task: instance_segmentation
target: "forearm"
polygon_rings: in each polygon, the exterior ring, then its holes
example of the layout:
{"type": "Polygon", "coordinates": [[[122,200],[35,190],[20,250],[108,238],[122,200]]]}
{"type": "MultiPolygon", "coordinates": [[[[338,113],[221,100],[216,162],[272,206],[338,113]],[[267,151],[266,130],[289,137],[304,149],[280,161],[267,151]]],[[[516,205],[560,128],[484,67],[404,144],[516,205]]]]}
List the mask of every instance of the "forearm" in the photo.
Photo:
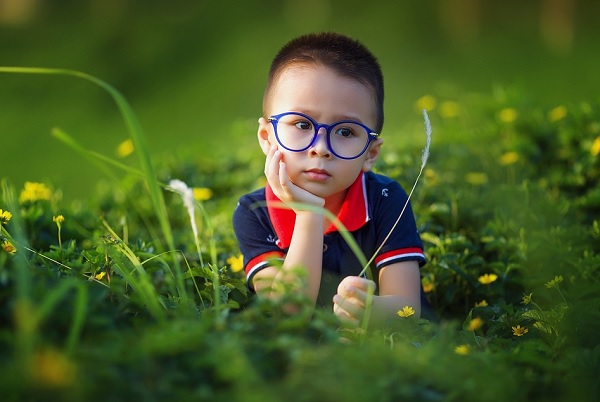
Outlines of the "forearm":
{"type": "Polygon", "coordinates": [[[306,275],[302,290],[309,299],[316,302],[319,291],[322,267],[323,231],[323,214],[307,211],[297,212],[295,227],[290,246],[286,255],[280,275],[286,278],[297,279],[298,269],[303,269],[306,275]]]}
{"type": "Polygon", "coordinates": [[[255,291],[261,296],[278,299],[286,292],[301,292],[314,302],[316,301],[320,285],[322,261],[323,237],[322,233],[323,227],[323,215],[310,212],[299,212],[296,217],[295,227],[289,248],[281,268],[267,267],[256,274],[253,281],[255,291]]]}

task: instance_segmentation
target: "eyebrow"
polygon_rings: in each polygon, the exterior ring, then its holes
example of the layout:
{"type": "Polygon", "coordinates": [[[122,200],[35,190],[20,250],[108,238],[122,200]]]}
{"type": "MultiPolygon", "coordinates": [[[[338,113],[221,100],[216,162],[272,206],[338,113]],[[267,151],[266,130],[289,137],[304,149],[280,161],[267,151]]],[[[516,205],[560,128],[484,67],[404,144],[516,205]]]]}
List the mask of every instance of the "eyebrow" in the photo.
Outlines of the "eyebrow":
{"type": "MultiPolygon", "coordinates": [[[[345,115],[336,115],[335,118],[331,120],[331,123],[342,121],[354,121],[368,126],[363,120],[355,116],[345,115]]],[[[295,112],[302,113],[309,116],[315,120],[321,123],[323,122],[322,119],[316,118],[315,119],[314,115],[319,113],[312,110],[300,109],[296,109],[292,110],[288,110],[288,112],[295,112]]]]}

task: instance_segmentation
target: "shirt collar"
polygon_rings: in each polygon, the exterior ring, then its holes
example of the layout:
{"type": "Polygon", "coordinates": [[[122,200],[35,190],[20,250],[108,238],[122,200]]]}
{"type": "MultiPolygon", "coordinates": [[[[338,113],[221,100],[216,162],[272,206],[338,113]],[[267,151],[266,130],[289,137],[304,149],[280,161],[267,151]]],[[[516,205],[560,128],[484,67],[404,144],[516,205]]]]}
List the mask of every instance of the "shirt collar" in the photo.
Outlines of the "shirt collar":
{"type": "MultiPolygon", "coordinates": [[[[369,220],[365,181],[365,176],[363,171],[349,188],[337,218],[345,226],[348,231],[354,231],[360,228],[369,220]]],[[[265,189],[265,194],[269,216],[273,227],[278,238],[277,242],[277,246],[282,249],[288,248],[290,244],[295,224],[295,214],[293,210],[284,206],[280,200],[273,192],[268,182],[265,189]]],[[[324,232],[327,234],[338,230],[333,224],[324,232]]]]}

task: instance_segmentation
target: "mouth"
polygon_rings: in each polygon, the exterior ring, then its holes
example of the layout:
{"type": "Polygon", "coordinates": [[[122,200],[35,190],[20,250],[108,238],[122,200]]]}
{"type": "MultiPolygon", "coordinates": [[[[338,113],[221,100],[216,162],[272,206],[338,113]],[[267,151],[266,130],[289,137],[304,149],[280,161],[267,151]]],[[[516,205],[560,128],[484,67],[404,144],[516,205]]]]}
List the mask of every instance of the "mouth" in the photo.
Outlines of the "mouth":
{"type": "Polygon", "coordinates": [[[304,171],[305,175],[310,179],[315,181],[319,181],[321,182],[325,181],[331,177],[331,175],[327,170],[321,169],[311,169],[304,171]]]}

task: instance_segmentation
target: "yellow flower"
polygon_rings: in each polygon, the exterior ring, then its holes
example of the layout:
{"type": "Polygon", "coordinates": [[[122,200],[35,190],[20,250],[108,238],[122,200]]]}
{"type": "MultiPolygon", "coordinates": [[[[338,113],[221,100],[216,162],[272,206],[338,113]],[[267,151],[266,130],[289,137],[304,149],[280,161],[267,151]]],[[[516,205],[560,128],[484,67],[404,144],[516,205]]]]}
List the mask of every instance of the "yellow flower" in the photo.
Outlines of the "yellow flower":
{"type": "Polygon", "coordinates": [[[424,293],[428,293],[432,292],[435,288],[435,284],[428,280],[424,281],[423,280],[422,286],[424,293]]]}
{"type": "Polygon", "coordinates": [[[467,329],[470,331],[475,331],[481,328],[483,324],[483,320],[481,318],[477,317],[476,317],[472,319],[467,326],[467,329]]]}
{"type": "Polygon", "coordinates": [[[518,115],[517,111],[513,108],[504,108],[499,112],[498,116],[501,122],[506,123],[512,123],[516,120],[518,115]]]}
{"type": "Polygon", "coordinates": [[[106,272],[104,271],[101,272],[95,275],[95,279],[99,281],[103,279],[106,274],[106,272]]]}
{"type": "Polygon", "coordinates": [[[485,300],[483,300],[475,304],[475,307],[487,307],[488,305],[487,301],[485,300]]]}
{"type": "Polygon", "coordinates": [[[487,274],[481,275],[478,279],[479,282],[484,285],[487,285],[492,283],[498,279],[498,277],[497,275],[492,273],[493,274],[487,274]]]}
{"type": "Polygon", "coordinates": [[[437,105],[437,101],[434,97],[429,95],[425,95],[418,99],[415,104],[416,109],[420,112],[424,109],[429,112],[435,109],[437,105]]]}
{"type": "Polygon", "coordinates": [[[123,158],[128,156],[134,152],[134,147],[133,143],[131,139],[127,139],[119,144],[116,151],[118,156],[122,158],[123,158]]]}
{"type": "Polygon", "coordinates": [[[21,203],[29,202],[33,202],[41,200],[50,200],[51,196],[51,192],[49,188],[45,184],[36,182],[25,182],[24,187],[20,195],[19,199],[21,203]]]}
{"type": "Polygon", "coordinates": [[[488,181],[488,177],[486,173],[476,172],[471,172],[466,174],[465,179],[469,184],[474,185],[483,185],[487,183],[488,181]]]}
{"type": "Polygon", "coordinates": [[[470,346],[466,344],[462,344],[455,347],[454,352],[459,355],[468,355],[470,352],[470,346]]]}
{"type": "Polygon", "coordinates": [[[406,306],[397,312],[397,314],[398,316],[404,318],[410,317],[411,316],[415,314],[415,310],[410,306],[406,306]]]}
{"type": "Polygon", "coordinates": [[[195,200],[200,201],[205,201],[211,199],[213,195],[213,191],[209,188],[204,188],[196,187],[198,188],[193,188],[193,196],[195,200]]]}
{"type": "Polygon", "coordinates": [[[555,278],[545,284],[546,289],[547,288],[551,288],[556,287],[563,281],[563,277],[559,275],[558,274],[555,278]]]}
{"type": "Polygon", "coordinates": [[[17,251],[16,247],[10,242],[8,240],[4,240],[0,245],[4,251],[12,255],[14,255],[17,251]]]}
{"type": "Polygon", "coordinates": [[[590,151],[593,156],[598,156],[596,155],[600,154],[600,136],[594,140],[594,141],[590,150],[590,151]]]}
{"type": "Polygon", "coordinates": [[[59,226],[63,223],[65,219],[63,215],[59,215],[57,216],[53,216],[53,222],[54,222],[59,226]]]}
{"type": "Polygon", "coordinates": [[[51,349],[37,351],[33,359],[33,364],[31,365],[32,377],[41,385],[49,387],[65,387],[71,385],[75,379],[76,369],[74,363],[64,354],[58,351],[51,349]]]}
{"type": "Polygon", "coordinates": [[[504,153],[500,158],[499,163],[504,166],[511,165],[515,163],[519,160],[519,154],[515,152],[511,151],[504,153]]]}
{"type": "Polygon", "coordinates": [[[512,326],[513,335],[518,337],[522,336],[528,332],[528,330],[526,327],[522,327],[519,325],[515,326],[517,327],[512,326]]]}
{"type": "Polygon", "coordinates": [[[226,261],[230,266],[233,272],[238,272],[242,270],[244,268],[243,263],[243,257],[240,253],[238,256],[233,256],[229,257],[226,261]]]}
{"type": "Polygon", "coordinates": [[[453,118],[459,115],[460,109],[459,104],[453,101],[445,101],[440,104],[440,115],[444,118],[453,118]]]}
{"type": "Polygon", "coordinates": [[[12,214],[8,211],[0,209],[0,223],[5,224],[9,222],[12,217],[12,214]]]}
{"type": "Polygon", "coordinates": [[[556,122],[566,117],[567,113],[567,110],[565,106],[558,106],[551,110],[548,114],[548,120],[551,122],[556,122]]]}
{"type": "Polygon", "coordinates": [[[439,179],[438,175],[435,170],[434,170],[430,168],[426,168],[424,171],[424,175],[425,177],[428,181],[430,185],[434,185],[438,183],[439,179]]]}
{"type": "Polygon", "coordinates": [[[523,302],[521,303],[526,305],[531,303],[532,301],[532,295],[533,293],[528,294],[530,295],[523,295],[522,301],[523,302]]]}

